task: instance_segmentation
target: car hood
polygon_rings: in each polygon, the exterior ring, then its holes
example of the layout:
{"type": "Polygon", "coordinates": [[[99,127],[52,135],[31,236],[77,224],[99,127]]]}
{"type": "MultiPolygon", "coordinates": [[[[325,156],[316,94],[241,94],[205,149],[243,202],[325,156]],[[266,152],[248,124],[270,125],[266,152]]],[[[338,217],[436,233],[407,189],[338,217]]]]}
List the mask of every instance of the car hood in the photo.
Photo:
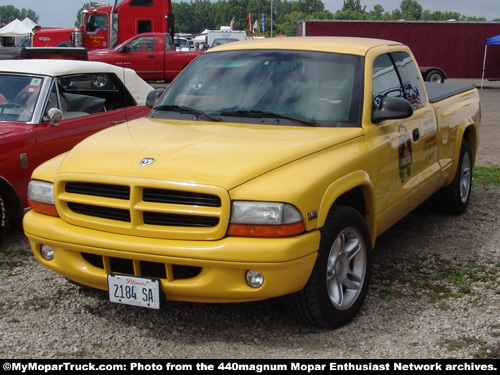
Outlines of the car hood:
{"type": "Polygon", "coordinates": [[[229,189],[281,166],[311,154],[363,135],[363,128],[325,128],[251,125],[245,124],[193,122],[160,120],[145,118],[106,129],[88,138],[75,147],[64,159],[59,169],[59,173],[86,173],[112,176],[163,179],[174,181],[216,185],[229,189]],[[141,165],[141,161],[150,161],[149,165],[141,165]]]}

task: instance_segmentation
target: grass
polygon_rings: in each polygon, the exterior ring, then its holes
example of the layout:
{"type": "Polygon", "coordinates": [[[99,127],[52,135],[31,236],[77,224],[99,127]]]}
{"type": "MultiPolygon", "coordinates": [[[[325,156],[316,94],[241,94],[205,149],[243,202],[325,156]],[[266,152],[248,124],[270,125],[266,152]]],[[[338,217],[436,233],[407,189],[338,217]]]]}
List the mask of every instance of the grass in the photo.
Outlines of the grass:
{"type": "Polygon", "coordinates": [[[476,166],[473,170],[473,184],[478,185],[493,185],[500,186],[500,167],[482,167],[476,166]]]}
{"type": "Polygon", "coordinates": [[[483,288],[495,288],[497,281],[497,276],[500,272],[500,263],[494,263],[487,265],[473,261],[447,260],[436,254],[423,256],[414,255],[410,258],[391,261],[387,260],[383,261],[378,276],[380,283],[379,294],[386,300],[401,298],[408,296],[420,299],[426,297],[437,303],[439,307],[445,310],[450,309],[445,299],[452,298],[461,298],[467,295],[475,295],[474,287],[479,285],[483,288]]]}

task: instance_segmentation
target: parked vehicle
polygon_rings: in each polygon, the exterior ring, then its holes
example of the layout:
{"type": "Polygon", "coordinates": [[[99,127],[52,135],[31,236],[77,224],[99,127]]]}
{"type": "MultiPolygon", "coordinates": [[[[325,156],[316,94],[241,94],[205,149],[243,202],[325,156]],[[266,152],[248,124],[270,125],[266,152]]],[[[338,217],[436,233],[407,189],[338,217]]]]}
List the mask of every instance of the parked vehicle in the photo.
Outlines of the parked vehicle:
{"type": "Polygon", "coordinates": [[[157,309],[163,296],[172,301],[209,302],[232,302],[253,301],[282,296],[291,314],[314,326],[337,327],[350,322],[360,309],[368,289],[372,249],[378,236],[431,196],[444,211],[459,214],[468,208],[471,190],[471,175],[478,145],[480,111],[478,91],[471,85],[425,84],[409,47],[393,41],[355,38],[271,38],[230,43],[207,51],[191,63],[164,92],[148,117],[105,130],[85,140],[69,152],[35,169],[28,194],[34,208],[24,217],[24,229],[37,261],[74,282],[108,291],[111,302],[157,309]]]}
{"type": "Polygon", "coordinates": [[[174,20],[170,0],[155,1],[151,0],[115,0],[112,5],[93,7],[83,10],[81,16],[81,25],[77,28],[40,28],[34,30],[33,46],[38,47],[84,47],[88,50],[112,48],[135,35],[144,32],[166,32],[174,37],[174,20]]]}
{"type": "Polygon", "coordinates": [[[169,33],[143,33],[133,37],[111,50],[96,50],[88,52],[88,59],[92,61],[100,61],[119,66],[130,68],[136,71],[140,77],[148,81],[171,81],[195,58],[203,52],[201,51],[177,51],[169,33]]]}
{"type": "MultiPolygon", "coordinates": [[[[299,20],[297,24],[297,36],[336,36],[376,38],[394,40],[409,46],[419,63],[425,80],[433,82],[443,82],[445,78],[481,78],[486,39],[500,33],[500,23],[496,22],[402,21],[373,21],[351,20],[299,20]]],[[[489,77],[500,77],[500,49],[496,49],[486,62],[486,71],[489,77]]]]}
{"type": "Polygon", "coordinates": [[[27,187],[33,170],[43,162],[70,149],[76,144],[92,133],[115,124],[136,118],[146,116],[150,109],[144,105],[147,93],[154,89],[137,76],[135,72],[103,63],[80,61],[46,60],[0,60],[0,214],[1,219],[0,238],[11,219],[20,215],[27,206],[27,187]]]}
{"type": "Polygon", "coordinates": [[[211,48],[223,44],[236,41],[241,41],[247,38],[246,32],[242,30],[233,30],[228,26],[221,26],[219,30],[207,30],[202,34],[205,38],[204,44],[206,48],[211,48]]]}

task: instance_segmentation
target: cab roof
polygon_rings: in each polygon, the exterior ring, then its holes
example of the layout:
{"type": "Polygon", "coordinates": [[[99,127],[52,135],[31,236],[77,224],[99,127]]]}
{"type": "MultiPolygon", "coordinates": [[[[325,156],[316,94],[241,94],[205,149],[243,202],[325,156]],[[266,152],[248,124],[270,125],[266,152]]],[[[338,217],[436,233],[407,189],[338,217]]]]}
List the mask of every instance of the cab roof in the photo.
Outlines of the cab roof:
{"type": "Polygon", "coordinates": [[[209,50],[206,52],[229,50],[262,49],[304,50],[315,51],[344,53],[364,56],[368,50],[378,47],[402,45],[401,43],[388,40],[367,38],[351,37],[274,37],[276,38],[250,39],[244,41],[228,43],[209,50]]]}

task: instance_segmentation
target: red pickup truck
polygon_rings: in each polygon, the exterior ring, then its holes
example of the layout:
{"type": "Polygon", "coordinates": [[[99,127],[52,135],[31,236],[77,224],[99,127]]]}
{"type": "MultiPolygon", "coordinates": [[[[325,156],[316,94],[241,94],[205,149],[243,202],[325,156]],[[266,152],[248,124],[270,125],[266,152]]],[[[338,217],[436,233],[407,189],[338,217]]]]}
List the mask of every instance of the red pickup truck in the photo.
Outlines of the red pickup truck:
{"type": "Polygon", "coordinates": [[[130,68],[136,71],[141,78],[148,81],[171,81],[194,59],[204,51],[175,51],[175,47],[169,33],[141,33],[127,40],[113,49],[109,50],[96,50],[88,52],[88,59],[92,61],[100,61],[119,66],[130,68]]]}

